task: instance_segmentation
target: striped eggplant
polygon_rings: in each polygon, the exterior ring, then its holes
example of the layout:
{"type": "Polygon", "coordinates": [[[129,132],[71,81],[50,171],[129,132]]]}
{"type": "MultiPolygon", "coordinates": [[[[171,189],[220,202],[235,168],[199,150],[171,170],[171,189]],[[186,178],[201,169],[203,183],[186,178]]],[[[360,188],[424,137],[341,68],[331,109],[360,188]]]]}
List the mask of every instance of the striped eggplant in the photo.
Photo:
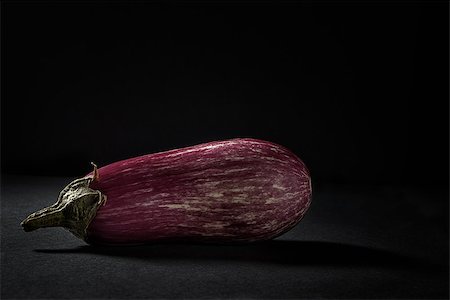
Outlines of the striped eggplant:
{"type": "Polygon", "coordinates": [[[94,171],[82,178],[73,181],[61,191],[57,203],[32,214],[22,222],[23,230],[30,231],[41,227],[62,226],[86,242],[96,244],[139,244],[158,241],[231,242],[244,242],[271,239],[289,230],[301,220],[310,205],[312,192],[310,175],[304,163],[294,154],[280,145],[260,140],[246,138],[206,143],[190,147],[137,157],[113,163],[98,169],[94,166],[94,171]]]}

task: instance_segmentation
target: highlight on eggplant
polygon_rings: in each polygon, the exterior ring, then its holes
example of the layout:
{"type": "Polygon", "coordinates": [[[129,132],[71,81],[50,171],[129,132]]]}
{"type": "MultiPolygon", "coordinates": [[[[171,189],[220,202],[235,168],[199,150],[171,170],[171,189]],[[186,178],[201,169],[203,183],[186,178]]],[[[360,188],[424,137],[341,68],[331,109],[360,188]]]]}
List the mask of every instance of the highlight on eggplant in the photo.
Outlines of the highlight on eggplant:
{"type": "Polygon", "coordinates": [[[217,242],[247,242],[272,239],[291,229],[303,218],[311,203],[312,189],[310,173],[303,162],[294,153],[279,145],[265,141],[247,138],[206,143],[194,146],[141,156],[113,163],[98,169],[95,165],[92,172],[68,184],[60,193],[56,203],[29,215],[21,224],[26,232],[45,227],[63,227],[88,243],[115,245],[138,244],[160,241],[217,242]]]}

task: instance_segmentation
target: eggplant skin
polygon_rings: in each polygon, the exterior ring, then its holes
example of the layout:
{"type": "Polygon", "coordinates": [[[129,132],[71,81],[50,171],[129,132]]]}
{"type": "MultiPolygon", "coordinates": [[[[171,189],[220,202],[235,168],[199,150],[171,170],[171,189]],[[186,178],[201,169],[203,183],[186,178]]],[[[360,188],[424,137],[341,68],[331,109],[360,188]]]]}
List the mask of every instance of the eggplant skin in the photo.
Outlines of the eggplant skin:
{"type": "Polygon", "coordinates": [[[99,169],[99,179],[90,184],[91,189],[98,190],[108,197],[105,205],[101,206],[87,229],[87,242],[97,244],[139,244],[159,241],[226,242],[245,242],[271,239],[289,230],[301,220],[310,205],[312,192],[310,175],[304,163],[294,154],[280,145],[256,139],[243,138],[202,144],[190,147],[137,157],[113,163],[99,169]]]}

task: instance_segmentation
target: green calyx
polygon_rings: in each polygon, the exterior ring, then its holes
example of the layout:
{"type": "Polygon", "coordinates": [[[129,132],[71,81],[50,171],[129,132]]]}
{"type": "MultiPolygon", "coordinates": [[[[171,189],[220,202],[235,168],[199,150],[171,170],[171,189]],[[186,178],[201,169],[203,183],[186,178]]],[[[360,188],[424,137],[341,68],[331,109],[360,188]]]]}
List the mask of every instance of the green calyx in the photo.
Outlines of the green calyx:
{"type": "Polygon", "coordinates": [[[100,206],[104,204],[106,200],[106,196],[99,191],[91,189],[89,186],[91,182],[98,179],[97,167],[94,164],[94,169],[93,176],[86,177],[77,179],[68,184],[60,193],[57,202],[50,206],[33,213],[23,220],[21,224],[26,232],[32,231],[44,227],[64,227],[81,239],[85,240],[87,236],[87,228],[95,216],[100,206]]]}

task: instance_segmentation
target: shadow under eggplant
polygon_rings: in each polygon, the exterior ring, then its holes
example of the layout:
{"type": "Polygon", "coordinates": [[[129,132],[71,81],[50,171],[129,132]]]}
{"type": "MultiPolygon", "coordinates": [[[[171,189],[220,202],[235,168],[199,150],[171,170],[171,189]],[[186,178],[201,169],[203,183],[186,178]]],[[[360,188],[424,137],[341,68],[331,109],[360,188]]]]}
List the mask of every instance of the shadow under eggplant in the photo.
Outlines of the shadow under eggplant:
{"type": "Polygon", "coordinates": [[[99,255],[134,258],[152,261],[173,260],[216,260],[271,263],[276,264],[312,266],[321,266],[383,267],[421,269],[446,270],[445,265],[435,265],[417,258],[406,256],[383,250],[353,245],[334,243],[330,242],[306,241],[273,240],[244,244],[223,245],[211,244],[173,243],[163,243],[135,246],[101,246],[87,245],[69,249],[35,249],[34,252],[54,254],[70,254],[99,255]]]}

